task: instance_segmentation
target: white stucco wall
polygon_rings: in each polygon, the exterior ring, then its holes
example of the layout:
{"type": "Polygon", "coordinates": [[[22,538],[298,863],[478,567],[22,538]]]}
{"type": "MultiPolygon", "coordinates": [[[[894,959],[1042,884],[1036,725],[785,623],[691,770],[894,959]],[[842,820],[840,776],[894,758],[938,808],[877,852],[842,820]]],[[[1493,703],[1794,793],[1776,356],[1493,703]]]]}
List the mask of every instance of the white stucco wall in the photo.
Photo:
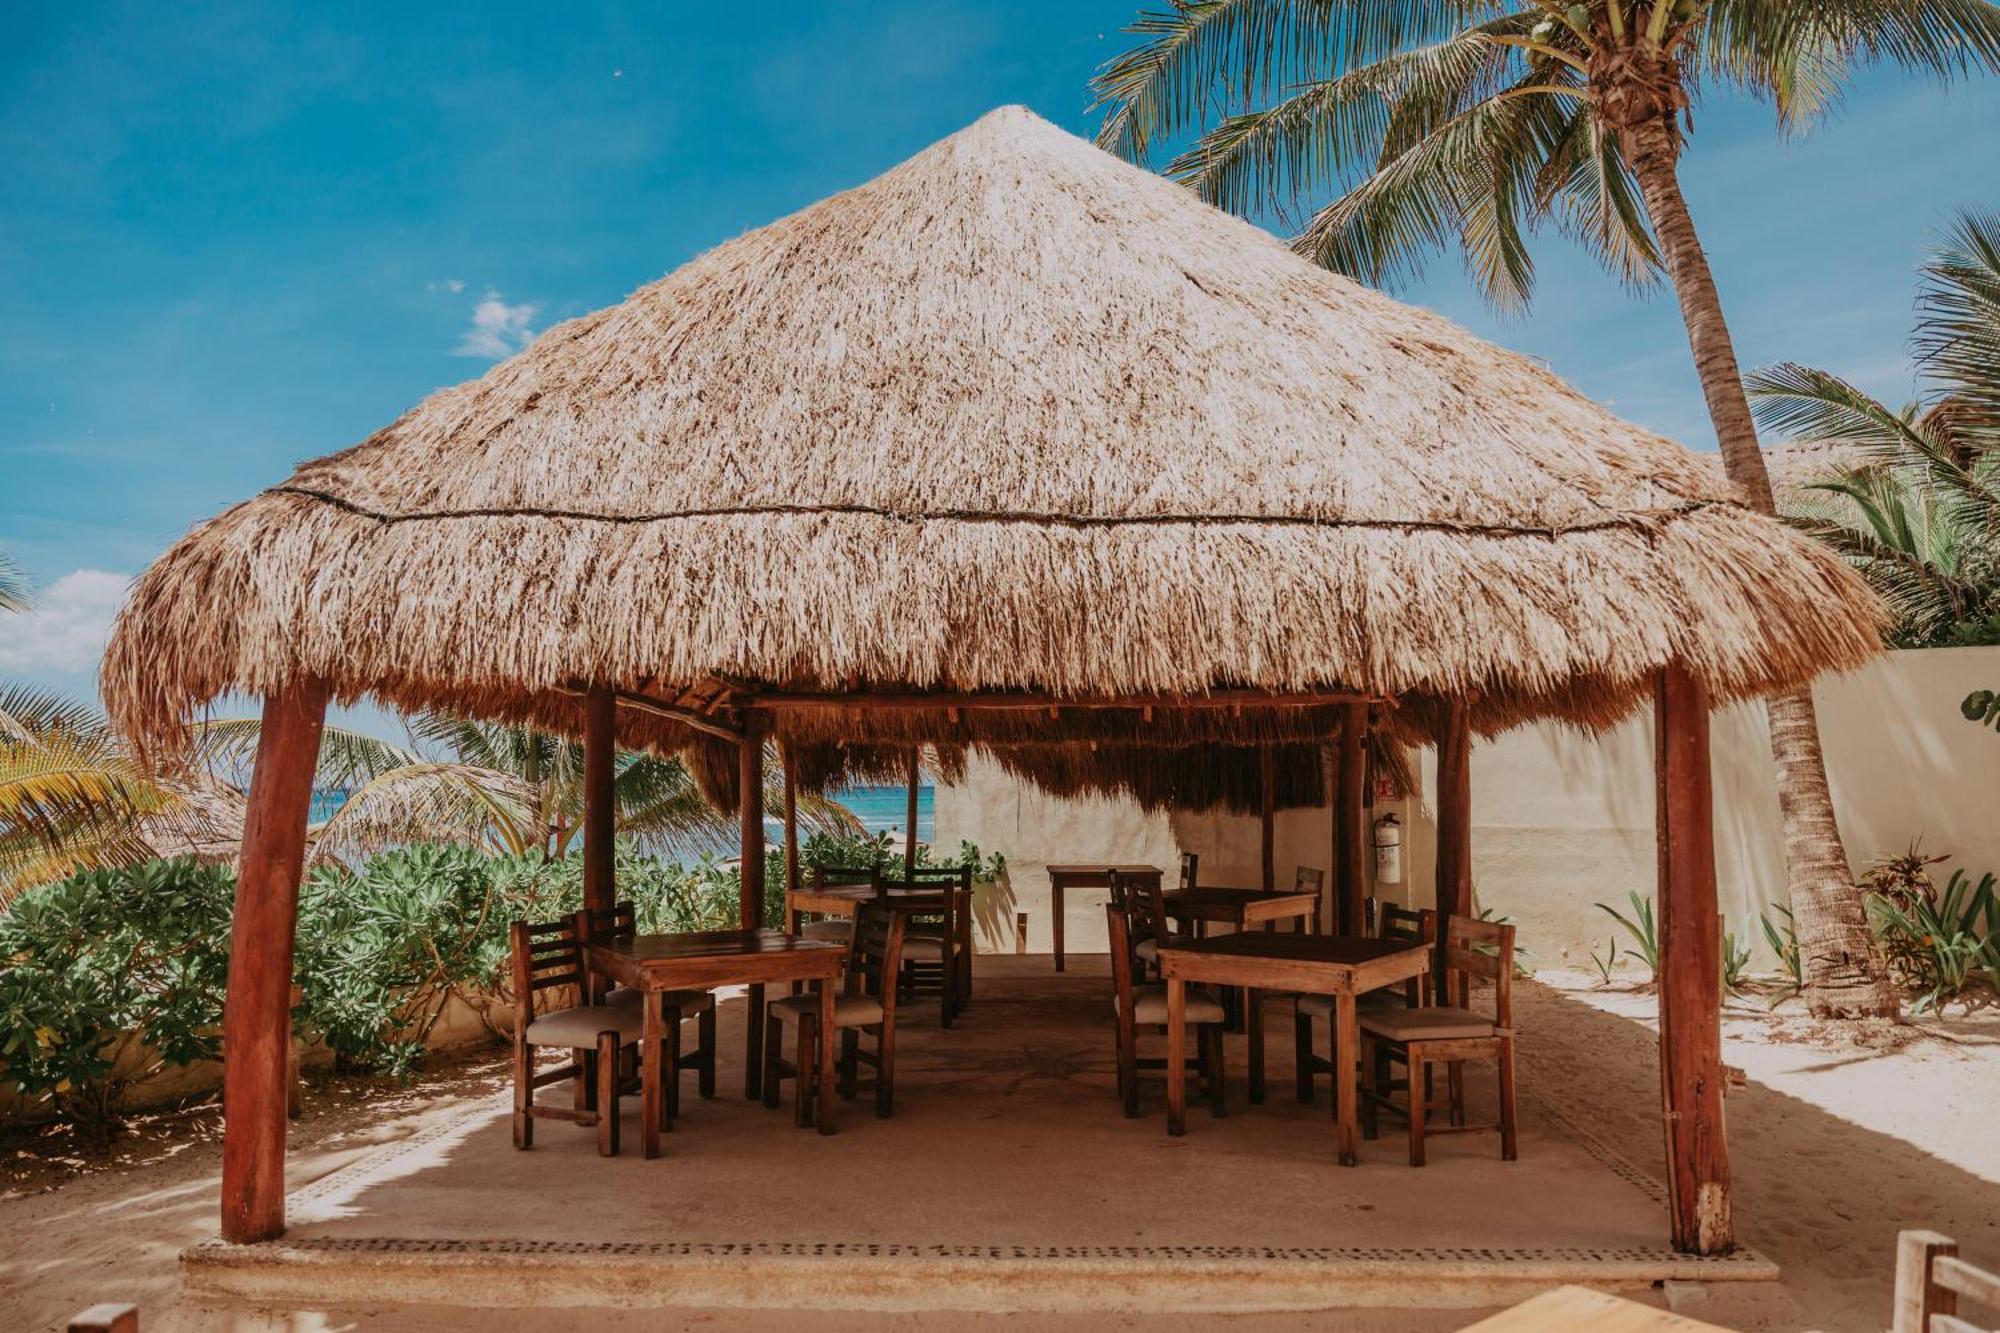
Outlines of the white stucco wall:
{"type": "MultiPolygon", "coordinates": [[[[1602,737],[1553,726],[1528,727],[1474,747],[1472,763],[1474,875],[1480,902],[1515,920],[1536,964],[1578,963],[1614,929],[1593,903],[1624,904],[1628,889],[1652,895],[1654,862],[1650,715],[1643,713],[1602,737]]],[[[1921,837],[1925,848],[1978,872],[2000,869],[2000,737],[1961,718],[1959,701],[1975,688],[2000,688],[2000,647],[1898,652],[1858,674],[1824,680],[1816,688],[1833,794],[1854,868],[1921,837]]],[[[963,787],[938,789],[938,829],[944,846],[962,836],[1009,855],[1018,905],[1031,913],[1030,949],[1048,949],[1046,877],[1039,869],[1048,860],[1134,860],[1171,867],[1182,846],[1201,853],[1208,882],[1253,884],[1258,877],[1257,821],[1197,814],[1146,817],[1127,801],[1061,802],[1028,790],[989,765],[975,765],[963,787]]],[[[1755,914],[1784,894],[1783,850],[1763,708],[1753,703],[1720,711],[1713,725],[1717,850],[1722,906],[1732,928],[1756,939],[1755,914]]],[[[1434,757],[1426,751],[1421,765],[1424,800],[1379,805],[1370,818],[1393,808],[1405,824],[1405,877],[1400,889],[1376,888],[1383,897],[1418,902],[1429,895],[1434,831],[1427,812],[1435,783],[1434,757]]],[[[1288,881],[1293,865],[1330,866],[1329,817],[1321,810],[1283,812],[1276,828],[1278,877],[1288,881]]],[[[1102,948],[1101,895],[1089,895],[1069,907],[1068,945],[1077,952],[1102,948]]]]}

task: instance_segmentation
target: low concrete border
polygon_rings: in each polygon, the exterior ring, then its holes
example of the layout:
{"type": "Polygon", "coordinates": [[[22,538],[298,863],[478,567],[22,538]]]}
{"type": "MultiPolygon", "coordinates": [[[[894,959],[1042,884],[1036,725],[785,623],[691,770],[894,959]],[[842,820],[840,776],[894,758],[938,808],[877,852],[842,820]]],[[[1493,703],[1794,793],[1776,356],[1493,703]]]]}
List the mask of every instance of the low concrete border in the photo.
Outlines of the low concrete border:
{"type": "Polygon", "coordinates": [[[394,1301],[467,1307],[802,1308],[891,1311],[1076,1312],[1094,1311],[1239,1313],[1365,1307],[1468,1308],[1512,1302],[1559,1283],[1639,1288],[1664,1279],[1699,1282],[1774,1280],[1777,1267],[1751,1250],[1709,1259],[1645,1249],[1385,1249],[1375,1248],[930,1246],[874,1243],[613,1243],[308,1239],[243,1246],[209,1242],[182,1254],[184,1285],[191,1296],[270,1304],[329,1306],[394,1301]]]}

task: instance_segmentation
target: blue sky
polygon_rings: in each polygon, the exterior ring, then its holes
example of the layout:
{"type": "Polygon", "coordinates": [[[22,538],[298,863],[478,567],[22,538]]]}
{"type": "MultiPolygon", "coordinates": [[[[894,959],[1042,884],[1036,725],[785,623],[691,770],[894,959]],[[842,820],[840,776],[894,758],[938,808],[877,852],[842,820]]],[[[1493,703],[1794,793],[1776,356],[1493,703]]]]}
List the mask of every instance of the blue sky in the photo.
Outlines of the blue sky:
{"type": "MultiPolygon", "coordinates": [[[[1085,82],[1122,45],[1136,2],[669,5],[298,6],[107,5],[75,3],[10,7],[0,88],[0,542],[39,584],[44,609],[0,634],[0,674],[87,692],[104,623],[125,581],[198,519],[281,479],[295,463],[358,441],[433,388],[473,376],[549,323],[609,303],[714,244],[877,173],[1001,103],[1021,102],[1078,133],[1094,129],[1085,82]]],[[[1781,141],[1765,108],[1717,98],[1701,109],[1684,177],[1747,365],[1797,358],[1842,371],[1881,394],[1903,397],[1912,273],[1932,230],[1956,204],[2000,205],[2000,80],[1942,89],[1891,73],[1864,77],[1836,119],[1802,141],[1781,141]]],[[[1485,311],[1448,255],[1405,295],[1533,355],[1628,416],[1702,448],[1711,443],[1671,296],[1633,297],[1552,238],[1540,248],[1541,288],[1531,315],[1504,321],[1485,311]]]]}

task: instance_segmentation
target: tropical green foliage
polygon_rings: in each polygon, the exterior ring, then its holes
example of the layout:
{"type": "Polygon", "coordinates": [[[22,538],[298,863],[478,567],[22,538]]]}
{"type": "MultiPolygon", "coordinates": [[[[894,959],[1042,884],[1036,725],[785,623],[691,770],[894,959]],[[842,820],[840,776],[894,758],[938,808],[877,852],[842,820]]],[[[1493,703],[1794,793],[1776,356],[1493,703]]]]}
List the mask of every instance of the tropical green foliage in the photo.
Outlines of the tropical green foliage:
{"type": "Polygon", "coordinates": [[[131,864],[199,846],[219,836],[218,819],[227,820],[227,796],[192,774],[180,781],[160,778],[132,760],[97,710],[30,687],[0,684],[0,904],[21,889],[85,869],[131,864]]]}
{"type": "MultiPolygon", "coordinates": [[[[0,917],[0,1082],[43,1097],[100,1143],[115,1131],[128,1095],[167,1069],[216,1057],[234,890],[229,868],[183,859],[88,871],[26,891],[0,917]]],[[[582,903],[582,855],[492,854],[477,845],[421,843],[382,852],[355,868],[334,861],[314,867],[302,885],[295,962],[302,999],[293,1016],[298,1037],[326,1045],[340,1070],[408,1076],[434,1030],[456,1001],[498,1031],[512,1000],[507,969],[507,928],[513,920],[549,920],[575,911],[582,903]]],[[[736,863],[709,855],[685,865],[643,854],[630,842],[620,845],[616,871],[619,896],[633,901],[642,932],[680,932],[731,927],[738,919],[741,876],[736,863]]],[[[806,864],[900,872],[903,857],[886,836],[816,834],[801,847],[806,864]]],[[[919,865],[971,865],[977,882],[989,882],[1004,870],[1004,861],[966,843],[955,856],[936,859],[920,844],[919,865]]],[[[783,884],[783,850],[767,851],[766,885],[783,884]]],[[[766,894],[765,925],[782,923],[784,894],[766,894]]]]}
{"type": "Polygon", "coordinates": [[[1426,256],[1455,243],[1487,298],[1504,309],[1526,302],[1535,276],[1527,239],[1539,227],[1552,226],[1594,252],[1612,271],[1635,286],[1651,282],[1660,261],[1623,134],[1637,125],[1675,121],[1709,83],[1736,88],[1771,101],[1786,128],[1806,128],[1832,106],[1855,68],[1881,60],[1941,76],[2000,65],[2000,14],[1984,0],[1696,0],[1499,3],[1459,0],[1371,0],[1338,6],[1313,0],[1176,0],[1164,11],[1143,13],[1130,29],[1141,43],[1105,64],[1096,78],[1102,145],[1138,161],[1193,137],[1166,170],[1215,204],[1247,214],[1308,212],[1294,247],[1323,265],[1378,285],[1412,275],[1426,256]]]}
{"type": "MultiPolygon", "coordinates": [[[[1600,902],[1595,905],[1612,918],[1629,936],[1637,950],[1636,955],[1646,967],[1648,980],[1657,976],[1660,955],[1654,905],[1651,898],[1642,896],[1635,890],[1628,890],[1628,900],[1632,914],[1628,916],[1606,903],[1600,902]]],[[[1610,962],[1601,966],[1608,973],[1610,962]]]]}
{"type": "Polygon", "coordinates": [[[1965,211],[1923,267],[1914,345],[1923,382],[1918,399],[1894,410],[1832,373],[1787,362],[1753,374],[1747,382],[1760,425],[1795,438],[1835,442],[1851,448],[1857,460],[1794,496],[1786,506],[1793,523],[1834,547],[1875,585],[1896,617],[1892,640],[1907,647],[2000,642],[2000,280],[2000,215],[1965,211]]]}
{"type": "Polygon", "coordinates": [[[1990,726],[2000,732],[2000,693],[1992,690],[1980,690],[1969,694],[1961,704],[1961,710],[1966,719],[1980,725],[1990,726]]]}
{"type": "Polygon", "coordinates": [[[1784,988],[1794,995],[1804,987],[1803,964],[1800,945],[1792,912],[1789,907],[1779,904],[1772,908],[1782,919],[1781,923],[1773,921],[1770,913],[1759,913],[1759,925],[1768,947],[1780,963],[1784,988]]]}
{"type": "Polygon", "coordinates": [[[88,871],[25,893],[0,918],[0,1081],[51,1099],[56,1110],[99,1143],[109,1136],[128,1090],[166,1068],[217,1057],[234,883],[228,870],[183,859],[116,870],[88,871]]]}
{"type": "Polygon", "coordinates": [[[1955,870],[1943,890],[1899,896],[1872,892],[1868,899],[1871,921],[1897,981],[1916,996],[1913,1012],[1935,1011],[1975,989],[2000,987],[2000,895],[1996,895],[1996,876],[1990,872],[1975,883],[1965,870],[1955,870]]]}

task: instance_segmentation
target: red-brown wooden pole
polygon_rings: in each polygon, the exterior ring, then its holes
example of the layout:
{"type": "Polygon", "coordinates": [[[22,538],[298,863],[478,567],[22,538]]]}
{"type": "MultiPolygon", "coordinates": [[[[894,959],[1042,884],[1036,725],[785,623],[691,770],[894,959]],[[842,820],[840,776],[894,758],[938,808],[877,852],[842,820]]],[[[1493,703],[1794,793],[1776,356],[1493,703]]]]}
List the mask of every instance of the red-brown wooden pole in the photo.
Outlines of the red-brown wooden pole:
{"type": "Polygon", "coordinates": [[[1673,1245],[1684,1252],[1713,1255],[1734,1249],[1729,1167],[1724,1122],[1720,1019],[1722,978],[1713,823],[1708,696],[1704,684],[1677,663],[1660,672],[1656,685],[1655,718],[1658,867],[1659,992],[1662,1087],[1673,1245]]]}
{"type": "MultiPolygon", "coordinates": [[[[783,810],[786,889],[788,897],[798,892],[801,886],[801,873],[797,827],[797,776],[792,744],[786,743],[781,748],[784,790],[784,806],[783,810]]],[[[793,929],[789,922],[784,928],[793,929]]]]}
{"type": "Polygon", "coordinates": [[[1273,891],[1275,885],[1275,849],[1274,824],[1275,752],[1271,744],[1266,743],[1259,746],[1259,797],[1261,884],[1265,892],[1273,891]]]}
{"type": "Polygon", "coordinates": [[[740,876],[739,925],[745,930],[762,928],[764,914],[765,860],[763,742],[762,727],[754,715],[746,714],[739,749],[740,876]]]}
{"type": "Polygon", "coordinates": [[[906,858],[906,882],[913,881],[917,863],[919,790],[921,771],[921,747],[911,747],[908,764],[906,858]]]}
{"type": "Polygon", "coordinates": [[[583,886],[585,906],[592,909],[610,909],[615,903],[615,812],[616,702],[613,690],[601,687],[588,690],[584,707],[584,815],[583,886]]]}
{"type": "Polygon", "coordinates": [[[1333,797],[1336,895],[1339,933],[1357,937],[1365,933],[1365,847],[1366,746],[1369,723],[1366,704],[1343,705],[1337,747],[1335,792],[1333,797]]]}
{"type": "Polygon", "coordinates": [[[315,681],[291,685],[266,697],[246,815],[232,926],[230,960],[223,1020],[223,1091],[225,1120],[221,1191],[221,1234],[229,1242],[246,1243],[274,1239],[284,1232],[284,1165],[286,1146],[291,993],[298,895],[312,792],[327,699],[325,685],[315,681]]]}
{"type": "Polygon", "coordinates": [[[1449,699],[1437,735],[1438,774],[1437,857],[1435,877],[1435,906],[1438,916],[1436,974],[1442,983],[1447,936],[1445,918],[1452,914],[1468,916],[1472,913],[1470,739],[1468,700],[1462,697],[1449,699]]]}

